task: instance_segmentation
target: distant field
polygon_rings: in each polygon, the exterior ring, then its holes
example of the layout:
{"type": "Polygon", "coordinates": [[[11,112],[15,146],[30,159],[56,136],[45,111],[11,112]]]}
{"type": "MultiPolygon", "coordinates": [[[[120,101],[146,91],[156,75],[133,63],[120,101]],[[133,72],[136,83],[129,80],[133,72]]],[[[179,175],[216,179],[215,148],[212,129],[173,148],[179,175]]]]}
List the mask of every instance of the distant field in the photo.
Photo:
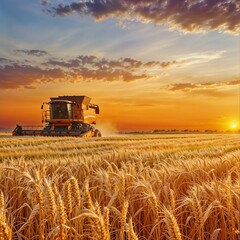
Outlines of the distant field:
{"type": "Polygon", "coordinates": [[[122,135],[110,137],[87,139],[68,137],[12,137],[6,133],[0,133],[0,239],[67,239],[132,240],[161,240],[168,239],[225,240],[240,239],[240,134],[196,134],[122,135]]]}

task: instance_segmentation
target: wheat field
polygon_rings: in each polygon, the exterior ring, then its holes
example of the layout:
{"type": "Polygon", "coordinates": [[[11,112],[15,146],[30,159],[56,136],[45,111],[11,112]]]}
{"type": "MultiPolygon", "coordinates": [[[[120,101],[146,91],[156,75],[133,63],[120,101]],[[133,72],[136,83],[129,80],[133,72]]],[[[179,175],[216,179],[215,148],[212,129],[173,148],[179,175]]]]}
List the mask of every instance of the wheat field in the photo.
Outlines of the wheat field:
{"type": "Polygon", "coordinates": [[[228,240],[240,239],[240,135],[234,134],[189,134],[123,135],[109,137],[86,139],[67,137],[13,137],[3,132],[0,136],[0,240],[13,239],[53,239],[66,240],[77,239],[88,240],[92,239],[107,240],[162,240],[167,239],[178,240],[182,239],[191,240],[228,240]]]}

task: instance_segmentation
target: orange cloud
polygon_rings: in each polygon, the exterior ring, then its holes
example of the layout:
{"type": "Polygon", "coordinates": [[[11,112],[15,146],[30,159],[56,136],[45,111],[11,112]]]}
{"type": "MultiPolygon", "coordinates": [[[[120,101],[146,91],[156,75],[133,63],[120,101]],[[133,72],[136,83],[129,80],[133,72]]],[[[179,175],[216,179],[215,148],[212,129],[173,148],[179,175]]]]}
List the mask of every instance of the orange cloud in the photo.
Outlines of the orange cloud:
{"type": "Polygon", "coordinates": [[[225,82],[221,82],[203,83],[178,83],[169,85],[164,87],[166,89],[170,91],[177,91],[190,92],[194,94],[200,94],[207,95],[215,97],[230,96],[232,95],[232,92],[221,91],[219,90],[224,90],[226,87],[231,86],[240,86],[240,80],[232,80],[234,81],[225,82]]]}
{"type": "Polygon", "coordinates": [[[194,83],[196,84],[190,83],[180,83],[168,85],[167,88],[168,89],[172,91],[180,90],[184,91],[188,91],[192,89],[203,89],[212,88],[228,86],[229,85],[236,86],[240,85],[240,80],[234,80],[232,81],[226,82],[222,82],[204,83],[194,83]]]}
{"type": "Polygon", "coordinates": [[[1,83],[0,88],[6,89],[9,88],[15,88],[24,87],[30,89],[35,87],[31,84],[40,83],[45,83],[59,81],[66,81],[73,82],[81,80],[86,81],[98,80],[103,81],[118,81],[129,82],[142,79],[148,79],[152,77],[151,69],[154,68],[160,71],[163,69],[175,66],[177,67],[185,63],[182,61],[156,61],[142,62],[142,61],[130,58],[121,58],[116,60],[112,60],[104,58],[99,58],[95,56],[81,56],[65,60],[52,57],[46,57],[47,52],[40,50],[17,50],[17,52],[26,55],[27,59],[23,60],[12,60],[5,58],[0,58],[0,81],[1,83]],[[36,55],[38,59],[31,57],[36,55]]]}
{"type": "Polygon", "coordinates": [[[143,0],[92,0],[79,1],[73,0],[67,3],[62,3],[62,1],[42,0],[42,4],[46,13],[56,16],[63,16],[77,13],[83,16],[88,15],[92,16],[95,20],[104,20],[109,18],[126,19],[132,19],[144,22],[150,22],[161,25],[167,25],[171,28],[186,32],[199,32],[213,30],[227,31],[229,32],[238,33],[240,26],[240,5],[239,0],[193,0],[189,1],[175,0],[151,0],[147,1],[143,0]]]}
{"type": "Polygon", "coordinates": [[[17,88],[23,86],[26,88],[33,88],[30,84],[42,81],[46,82],[48,81],[52,81],[55,79],[63,79],[65,76],[64,72],[60,69],[56,68],[52,69],[43,69],[29,65],[24,65],[15,64],[11,66],[5,66],[2,68],[0,68],[0,84],[1,82],[0,88],[4,89],[17,88]]]}

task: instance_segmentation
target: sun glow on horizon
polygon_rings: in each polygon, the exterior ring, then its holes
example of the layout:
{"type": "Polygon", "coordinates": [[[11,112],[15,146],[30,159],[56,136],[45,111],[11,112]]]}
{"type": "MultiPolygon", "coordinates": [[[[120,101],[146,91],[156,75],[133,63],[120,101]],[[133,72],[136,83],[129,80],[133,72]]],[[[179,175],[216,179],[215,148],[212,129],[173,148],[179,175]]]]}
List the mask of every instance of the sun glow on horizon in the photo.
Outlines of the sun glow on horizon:
{"type": "Polygon", "coordinates": [[[232,123],[231,127],[233,128],[231,129],[236,129],[237,128],[237,124],[236,123],[232,123]]]}

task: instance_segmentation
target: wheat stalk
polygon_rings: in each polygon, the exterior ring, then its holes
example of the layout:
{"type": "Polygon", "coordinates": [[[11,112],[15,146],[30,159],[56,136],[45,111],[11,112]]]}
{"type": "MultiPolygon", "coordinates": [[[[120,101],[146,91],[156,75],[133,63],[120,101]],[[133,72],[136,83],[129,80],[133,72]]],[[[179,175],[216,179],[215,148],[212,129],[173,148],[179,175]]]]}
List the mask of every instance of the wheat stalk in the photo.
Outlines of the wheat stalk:
{"type": "Polygon", "coordinates": [[[132,218],[130,218],[128,226],[128,240],[138,240],[138,238],[133,228],[132,218]]]}
{"type": "Polygon", "coordinates": [[[234,238],[235,228],[233,212],[233,204],[232,191],[231,193],[232,187],[232,183],[231,174],[229,174],[226,181],[226,185],[225,189],[226,195],[226,204],[228,212],[228,223],[229,227],[228,228],[230,231],[230,238],[234,238]]]}
{"type": "Polygon", "coordinates": [[[126,226],[126,220],[129,204],[129,203],[126,199],[123,204],[121,215],[121,224],[120,235],[120,239],[124,239],[125,232],[126,226]]]}
{"type": "Polygon", "coordinates": [[[46,181],[48,180],[45,180],[46,188],[46,194],[47,192],[46,196],[48,201],[47,200],[48,205],[47,205],[49,208],[49,214],[51,219],[53,219],[56,211],[56,207],[55,198],[52,188],[48,182],[46,181]]]}
{"type": "Polygon", "coordinates": [[[181,235],[177,221],[174,215],[168,210],[164,206],[164,215],[168,231],[169,235],[171,239],[172,240],[182,240],[181,235]]]}
{"type": "Polygon", "coordinates": [[[174,191],[170,188],[169,192],[170,204],[172,210],[174,210],[176,206],[175,198],[174,191]]]}
{"type": "Polygon", "coordinates": [[[67,216],[63,202],[60,193],[57,197],[57,199],[58,219],[59,231],[54,235],[54,239],[65,240],[67,240],[68,239],[66,227],[62,227],[66,224],[67,220],[67,216]]]}
{"type": "Polygon", "coordinates": [[[89,185],[87,181],[85,181],[84,186],[84,191],[86,202],[87,208],[94,211],[95,210],[94,205],[93,205],[91,196],[89,190],[89,185]]]}
{"type": "Polygon", "coordinates": [[[64,188],[65,204],[67,215],[70,216],[72,212],[73,208],[72,210],[72,202],[71,187],[70,181],[68,181],[70,180],[66,181],[64,188]]]}
{"type": "Polygon", "coordinates": [[[110,213],[109,208],[105,207],[104,209],[103,218],[104,225],[106,233],[107,234],[109,239],[110,239],[110,232],[109,225],[110,227],[109,218],[109,211],[110,213]]]}
{"type": "Polygon", "coordinates": [[[72,195],[75,200],[76,205],[79,209],[80,210],[82,206],[82,203],[81,196],[79,188],[77,179],[76,178],[72,176],[71,179],[72,195]]]}
{"type": "Polygon", "coordinates": [[[3,192],[0,189],[0,240],[11,240],[12,238],[12,231],[8,224],[6,223],[5,210],[5,204],[3,192]]]}

